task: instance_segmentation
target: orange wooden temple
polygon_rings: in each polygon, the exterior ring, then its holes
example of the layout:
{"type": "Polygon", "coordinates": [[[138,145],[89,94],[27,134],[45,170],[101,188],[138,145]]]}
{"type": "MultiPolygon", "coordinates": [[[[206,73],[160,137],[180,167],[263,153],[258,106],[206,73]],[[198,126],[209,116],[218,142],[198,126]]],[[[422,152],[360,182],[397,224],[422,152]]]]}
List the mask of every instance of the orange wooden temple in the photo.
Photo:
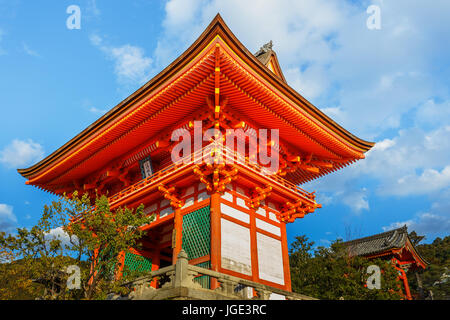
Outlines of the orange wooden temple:
{"type": "MultiPolygon", "coordinates": [[[[63,146],[32,167],[18,170],[28,180],[26,183],[58,195],[75,191],[92,195],[108,193],[111,209],[121,206],[135,207],[144,203],[146,212],[157,215],[155,221],[143,228],[147,231],[141,250],[133,250],[123,258],[131,266],[135,255],[146,257],[149,271],[173,264],[182,248],[186,251],[192,264],[286,290],[291,290],[286,224],[313,212],[321,206],[315,201],[315,195],[297,186],[340,169],[364,157],[373,144],[355,137],[332,120],[290,87],[286,82],[270,42],[255,54],[248,51],[233,34],[218,14],[203,33],[185,52],[151,80],[63,146]],[[242,129],[249,144],[252,129],[279,129],[279,139],[266,141],[264,145],[272,147],[279,155],[279,169],[269,175],[263,165],[252,162],[247,151],[228,150],[227,157],[235,160],[233,164],[196,162],[193,157],[183,162],[172,163],[171,154],[178,142],[171,141],[172,132],[181,129],[193,133],[196,122],[201,122],[203,130],[214,128],[225,134],[227,129],[242,129]]],[[[196,153],[211,146],[210,141],[202,141],[196,153]]]]}
{"type": "Polygon", "coordinates": [[[346,242],[343,244],[348,248],[350,256],[362,256],[368,259],[375,259],[379,258],[385,260],[390,260],[399,273],[398,277],[403,285],[403,293],[406,299],[411,300],[412,298],[407,276],[407,271],[416,271],[425,269],[428,263],[421,256],[409,238],[406,226],[386,232],[346,242]]]}

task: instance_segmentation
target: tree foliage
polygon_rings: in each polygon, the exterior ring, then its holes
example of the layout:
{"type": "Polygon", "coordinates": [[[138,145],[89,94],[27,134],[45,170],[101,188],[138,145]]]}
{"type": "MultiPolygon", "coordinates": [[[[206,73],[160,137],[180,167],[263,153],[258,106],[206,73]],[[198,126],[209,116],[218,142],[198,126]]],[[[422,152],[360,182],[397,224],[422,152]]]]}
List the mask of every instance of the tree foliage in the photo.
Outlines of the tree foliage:
{"type": "Polygon", "coordinates": [[[0,258],[5,262],[0,265],[0,281],[1,285],[0,299],[40,297],[46,299],[104,299],[109,292],[123,292],[122,283],[140,275],[140,272],[128,271],[121,258],[132,248],[139,248],[139,240],[144,234],[140,227],[149,224],[155,217],[145,215],[143,204],[136,209],[122,208],[111,210],[106,196],[97,197],[93,205],[87,195],[80,196],[75,192],[70,198],[65,196],[44,208],[42,216],[38,223],[29,230],[25,228],[19,228],[15,234],[8,235],[0,232],[0,258]],[[66,283],[70,276],[67,267],[72,265],[78,266],[80,270],[80,289],[69,290],[66,283]],[[16,291],[14,287],[20,287],[25,294],[13,296],[16,291]],[[118,277],[123,270],[126,276],[118,277]],[[41,283],[41,291],[36,284],[41,283]]]}
{"type": "MultiPolygon", "coordinates": [[[[424,298],[431,299],[431,294],[434,299],[441,299],[450,300],[450,236],[447,236],[442,239],[438,237],[431,244],[420,244],[415,247],[421,255],[429,264],[426,269],[420,272],[419,275],[422,285],[424,298]]],[[[411,289],[414,294],[419,295],[420,291],[416,282],[410,283],[411,289]]],[[[408,274],[408,278],[412,278],[414,275],[408,274]]]]}
{"type": "Polygon", "coordinates": [[[336,240],[329,248],[319,247],[313,251],[314,242],[308,240],[307,236],[297,236],[289,251],[290,255],[291,281],[293,291],[303,294],[309,295],[321,299],[343,299],[347,300],[352,299],[365,300],[386,299],[401,299],[399,288],[400,284],[397,279],[397,272],[388,261],[384,261],[379,259],[370,261],[360,257],[350,257],[342,244],[342,241],[336,240]],[[370,265],[377,265],[381,271],[381,289],[367,289],[366,282],[370,275],[367,271],[370,265]]]}

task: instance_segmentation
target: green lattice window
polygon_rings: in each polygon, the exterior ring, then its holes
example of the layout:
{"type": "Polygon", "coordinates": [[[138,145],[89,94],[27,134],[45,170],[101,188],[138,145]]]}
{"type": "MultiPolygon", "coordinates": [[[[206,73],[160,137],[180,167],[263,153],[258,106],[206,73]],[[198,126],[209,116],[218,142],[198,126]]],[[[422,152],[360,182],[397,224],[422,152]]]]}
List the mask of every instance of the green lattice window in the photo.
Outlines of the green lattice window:
{"type": "MultiPolygon", "coordinates": [[[[198,283],[203,287],[201,288],[210,289],[210,276],[203,275],[198,277],[197,277],[192,280],[198,283]]],[[[211,266],[210,261],[205,261],[207,262],[200,263],[196,265],[196,266],[208,269],[210,269],[211,266]]]]}
{"type": "Polygon", "coordinates": [[[210,207],[208,206],[195,211],[194,211],[183,216],[182,235],[182,247],[187,254],[189,259],[190,260],[202,257],[210,254],[210,207]]]}
{"type": "Polygon", "coordinates": [[[152,260],[149,258],[128,252],[125,254],[124,265],[128,268],[124,271],[124,275],[126,275],[126,270],[133,272],[134,271],[144,272],[145,271],[151,271],[152,267],[152,260]]]}

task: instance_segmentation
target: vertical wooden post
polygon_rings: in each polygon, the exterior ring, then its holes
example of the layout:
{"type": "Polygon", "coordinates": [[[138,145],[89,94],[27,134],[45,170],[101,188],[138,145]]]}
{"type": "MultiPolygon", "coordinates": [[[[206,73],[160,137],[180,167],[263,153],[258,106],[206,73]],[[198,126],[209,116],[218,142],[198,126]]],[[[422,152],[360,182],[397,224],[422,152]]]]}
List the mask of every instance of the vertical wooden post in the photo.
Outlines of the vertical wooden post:
{"type": "Polygon", "coordinates": [[[291,284],[290,270],[289,261],[289,255],[287,239],[286,230],[286,224],[282,224],[281,228],[281,234],[282,240],[281,238],[283,264],[284,276],[285,284],[287,292],[288,291],[292,291],[291,284]]]}
{"type": "Polygon", "coordinates": [[[172,264],[175,264],[177,260],[179,254],[182,248],[182,217],[181,210],[180,208],[176,208],[174,214],[174,232],[172,240],[173,255],[172,258],[172,264]]]}
{"type": "Polygon", "coordinates": [[[404,277],[403,279],[405,288],[406,296],[408,300],[412,300],[412,298],[408,282],[407,276],[405,272],[402,273],[404,273],[404,277]]]}
{"type": "MultiPolygon", "coordinates": [[[[219,270],[221,258],[221,241],[220,226],[221,220],[220,213],[220,195],[218,192],[214,192],[211,196],[210,211],[210,229],[211,227],[210,242],[211,242],[210,249],[211,269],[218,272],[219,270]]],[[[214,289],[218,287],[217,279],[211,279],[211,289],[214,289]]]]}
{"type": "MultiPolygon", "coordinates": [[[[255,214],[256,216],[255,210],[251,210],[250,219],[250,239],[251,261],[251,271],[252,281],[257,282],[258,282],[259,276],[259,264],[258,257],[257,242],[256,219],[255,214]]],[[[257,295],[256,291],[252,289],[252,295],[253,297],[257,295]]]]}
{"type": "MultiPolygon", "coordinates": [[[[214,271],[219,271],[221,260],[221,242],[220,225],[221,221],[220,202],[220,194],[217,190],[217,186],[215,186],[211,195],[210,210],[210,226],[211,230],[210,239],[210,255],[211,269],[214,271]]],[[[216,43],[215,52],[215,70],[214,79],[215,83],[214,100],[214,118],[218,120],[220,112],[220,47],[219,43],[216,43]]],[[[211,281],[211,289],[216,289],[219,285],[217,279],[213,278],[211,281]]],[[[219,123],[217,120],[214,127],[219,130],[219,123]]]]}
{"type": "Polygon", "coordinates": [[[97,267],[95,263],[97,260],[99,253],[99,249],[94,249],[94,256],[92,260],[93,261],[90,267],[90,272],[92,275],[88,281],[88,284],[91,285],[92,285],[94,278],[96,274],[95,268],[97,267]]]}
{"type": "Polygon", "coordinates": [[[124,264],[125,256],[125,252],[123,251],[121,251],[118,256],[117,258],[117,262],[119,265],[119,267],[117,271],[116,278],[116,279],[120,279],[121,278],[123,274],[124,264]]]}
{"type": "MultiPolygon", "coordinates": [[[[155,271],[159,269],[160,267],[160,252],[159,250],[155,250],[154,254],[152,257],[152,267],[151,271],[155,271]]],[[[151,283],[151,286],[156,289],[158,284],[156,279],[153,279],[151,283]]]]}
{"type": "Polygon", "coordinates": [[[258,260],[257,241],[256,222],[255,211],[251,209],[250,220],[250,239],[251,261],[251,272],[252,280],[256,282],[258,281],[259,277],[259,265],[258,260]]]}

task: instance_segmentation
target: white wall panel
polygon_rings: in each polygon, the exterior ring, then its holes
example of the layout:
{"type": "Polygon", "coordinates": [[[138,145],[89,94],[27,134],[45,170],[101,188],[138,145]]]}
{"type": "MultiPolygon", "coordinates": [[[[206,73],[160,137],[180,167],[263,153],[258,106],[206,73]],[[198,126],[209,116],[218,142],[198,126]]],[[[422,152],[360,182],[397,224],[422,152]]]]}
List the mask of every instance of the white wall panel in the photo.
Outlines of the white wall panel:
{"type": "Polygon", "coordinates": [[[236,209],[223,203],[222,202],[220,206],[221,208],[221,213],[229,216],[244,222],[247,223],[249,223],[250,217],[249,218],[249,214],[246,213],[236,209]]]}
{"type": "Polygon", "coordinates": [[[191,197],[187,199],[186,198],[184,206],[181,208],[183,209],[191,206],[194,205],[194,199],[195,198],[191,197]]]}
{"type": "Polygon", "coordinates": [[[210,197],[207,193],[206,191],[204,192],[203,192],[199,194],[198,195],[197,200],[198,198],[198,202],[202,201],[209,198],[210,197]]]}
{"type": "Polygon", "coordinates": [[[230,202],[233,202],[233,195],[227,192],[225,192],[222,196],[221,194],[221,198],[226,200],[230,202]]]}
{"type": "Polygon", "coordinates": [[[171,207],[167,207],[169,208],[166,208],[160,211],[160,218],[161,218],[170,214],[173,213],[173,209],[171,207]]]}
{"type": "Polygon", "coordinates": [[[284,276],[283,263],[281,241],[272,238],[257,232],[257,246],[258,258],[259,278],[265,280],[284,285],[284,276]]]}
{"type": "Polygon", "coordinates": [[[245,205],[245,200],[241,198],[237,197],[236,200],[236,204],[242,207],[247,208],[246,203],[245,205]]]}
{"type": "Polygon", "coordinates": [[[256,210],[256,214],[257,213],[261,215],[266,216],[266,210],[264,208],[260,207],[256,210]]]}
{"type": "Polygon", "coordinates": [[[264,230],[278,236],[281,236],[281,233],[280,228],[274,225],[268,223],[260,219],[256,219],[256,227],[260,229],[264,230]]]}
{"type": "Polygon", "coordinates": [[[275,213],[271,212],[269,212],[269,218],[274,221],[278,222],[278,220],[275,213]]]}
{"type": "Polygon", "coordinates": [[[221,221],[221,266],[222,268],[238,272],[247,275],[251,275],[251,260],[250,237],[250,230],[247,228],[222,218],[221,221]]]}
{"type": "Polygon", "coordinates": [[[200,183],[198,186],[198,190],[200,191],[201,190],[206,189],[206,185],[204,183],[200,183]]]}

